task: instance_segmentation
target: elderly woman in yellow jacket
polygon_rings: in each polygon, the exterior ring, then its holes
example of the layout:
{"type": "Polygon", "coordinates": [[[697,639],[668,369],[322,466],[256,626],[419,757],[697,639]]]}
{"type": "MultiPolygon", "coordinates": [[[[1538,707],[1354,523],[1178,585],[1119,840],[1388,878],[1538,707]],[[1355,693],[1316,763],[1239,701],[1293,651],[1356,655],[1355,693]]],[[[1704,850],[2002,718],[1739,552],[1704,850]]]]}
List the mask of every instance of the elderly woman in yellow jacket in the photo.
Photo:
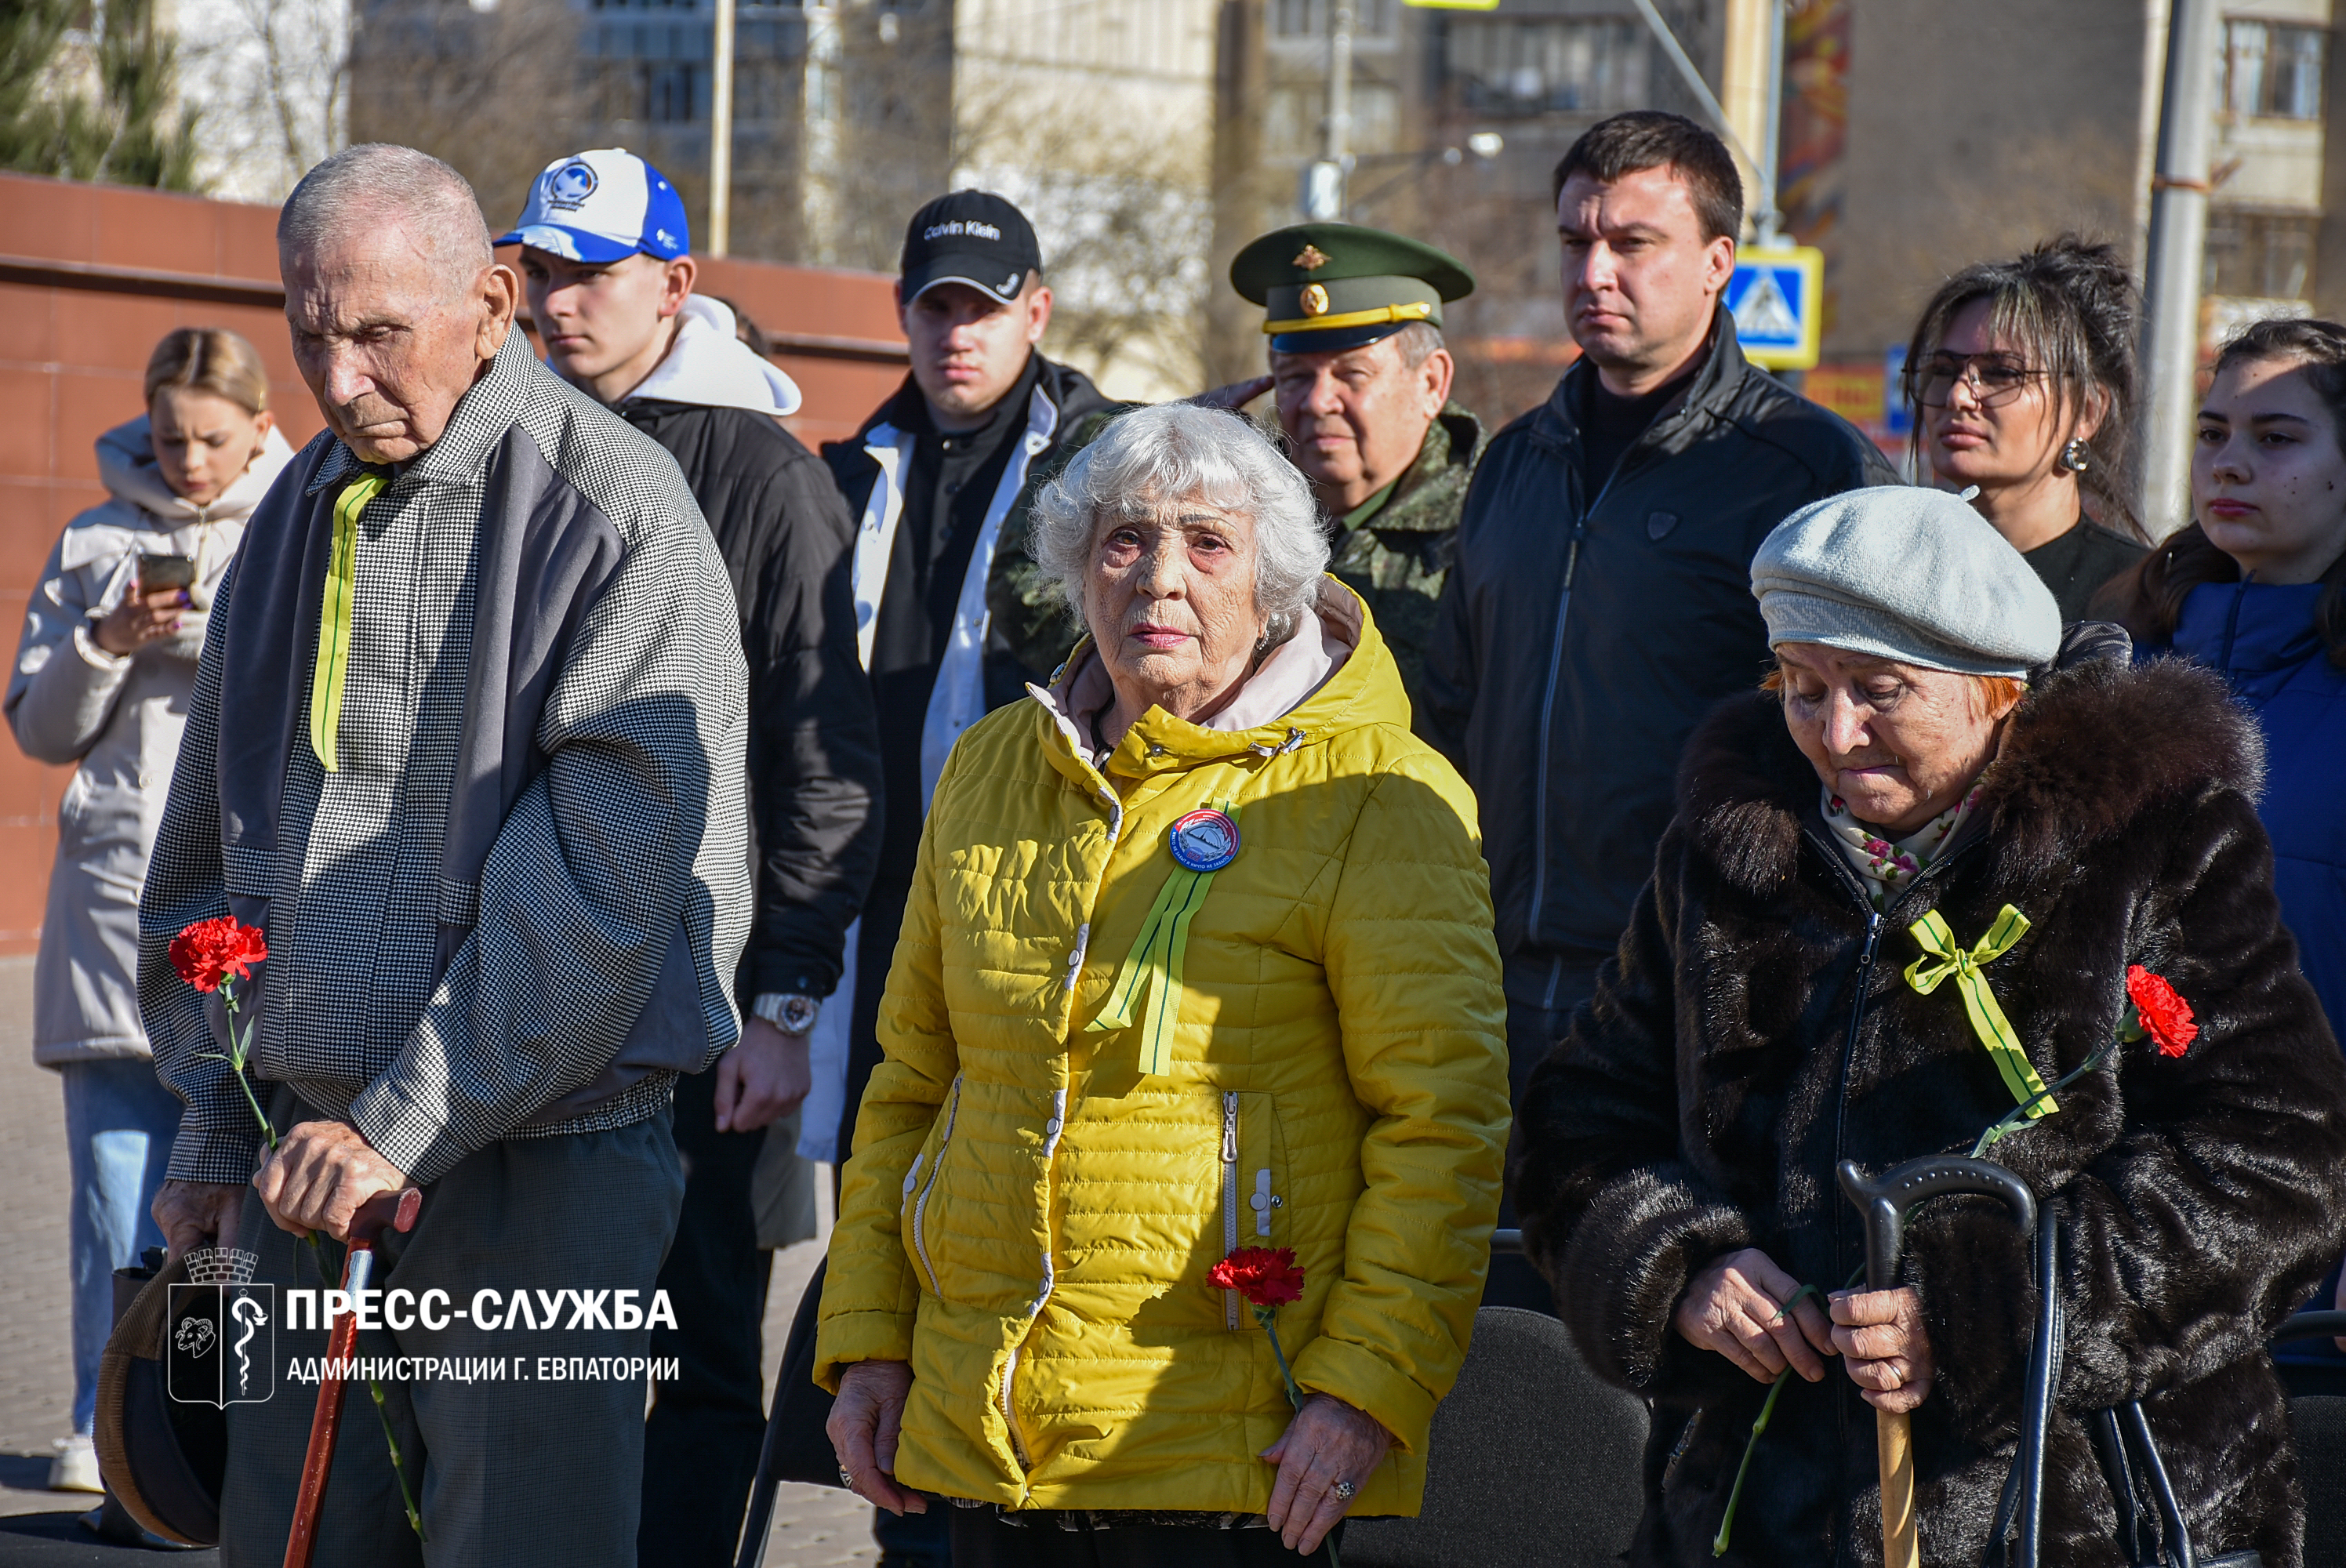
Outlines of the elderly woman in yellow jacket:
{"type": "Polygon", "coordinates": [[[830,1430],[850,1486],[897,1512],[950,1501],[955,1567],[1265,1563],[1315,1553],[1345,1514],[1414,1514],[1421,1502],[1429,1421],[1464,1359],[1496,1209],[1509,1114],[1500,978],[1472,796],[1446,763],[1413,736],[1398,670],[1361,600],[1322,572],[1329,548],[1301,476],[1241,419],[1172,404],[1126,415],[1040,497],[1033,545],[1087,629],[1049,690],[986,717],[960,738],[937,787],[878,1025],[885,1056],[863,1098],[821,1309],[816,1380],[839,1393],[830,1430]],[[1303,1399],[1293,1408],[1272,1342],[1245,1300],[1209,1282],[1215,1263],[1246,1247],[1292,1249],[1303,1288],[1270,1323],[1303,1399]]]}

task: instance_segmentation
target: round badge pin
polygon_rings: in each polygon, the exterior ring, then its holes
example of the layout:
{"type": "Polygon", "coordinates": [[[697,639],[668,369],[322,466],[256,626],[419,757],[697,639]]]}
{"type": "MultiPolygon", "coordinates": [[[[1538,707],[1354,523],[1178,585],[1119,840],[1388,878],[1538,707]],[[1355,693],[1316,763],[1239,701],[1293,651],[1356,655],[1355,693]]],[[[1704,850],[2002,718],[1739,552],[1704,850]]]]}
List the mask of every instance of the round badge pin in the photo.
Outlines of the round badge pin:
{"type": "Polygon", "coordinates": [[[1229,865],[1238,855],[1240,840],[1234,819],[1221,810],[1207,808],[1186,814],[1173,824],[1168,836],[1171,852],[1178,864],[1188,871],[1204,873],[1216,871],[1229,865]]]}

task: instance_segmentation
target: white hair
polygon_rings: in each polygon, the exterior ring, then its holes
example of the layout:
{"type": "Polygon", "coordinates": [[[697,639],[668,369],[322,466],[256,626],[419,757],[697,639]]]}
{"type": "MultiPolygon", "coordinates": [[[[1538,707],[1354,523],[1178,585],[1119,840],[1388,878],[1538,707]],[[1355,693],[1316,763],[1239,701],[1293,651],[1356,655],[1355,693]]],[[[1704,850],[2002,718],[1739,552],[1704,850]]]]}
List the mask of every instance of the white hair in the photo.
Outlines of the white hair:
{"type": "Polygon", "coordinates": [[[1254,605],[1266,622],[1266,641],[1282,643],[1311,611],[1331,552],[1316,504],[1301,473],[1243,417],[1183,402],[1138,409],[1118,418],[1037,495],[1029,553],[1080,619],[1096,528],[1103,519],[1139,520],[1168,504],[1192,499],[1250,518],[1255,540],[1254,605]]]}
{"type": "Polygon", "coordinates": [[[469,286],[494,260],[489,231],[472,187],[453,167],[419,150],[393,144],[370,143],[352,147],[312,166],[288,198],[278,219],[277,236],[280,253],[313,254],[355,231],[396,225],[423,253],[447,296],[453,297],[469,286]]]}

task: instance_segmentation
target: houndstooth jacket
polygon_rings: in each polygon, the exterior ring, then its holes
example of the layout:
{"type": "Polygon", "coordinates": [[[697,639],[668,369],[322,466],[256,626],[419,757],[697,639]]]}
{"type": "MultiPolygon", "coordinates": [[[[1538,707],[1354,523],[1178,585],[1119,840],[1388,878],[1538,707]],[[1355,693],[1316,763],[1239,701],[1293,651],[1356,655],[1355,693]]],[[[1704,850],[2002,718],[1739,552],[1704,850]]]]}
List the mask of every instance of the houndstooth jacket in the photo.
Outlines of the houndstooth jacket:
{"type": "Polygon", "coordinates": [[[375,1150],[424,1183],[496,1139],[616,1128],[658,1114],[679,1073],[704,1071],[739,1035],[729,983],[750,925],[744,777],[746,679],[733,594],[709,531],[672,459],[656,444],[545,371],[515,330],[433,445],[398,473],[360,517],[350,663],[332,774],[311,746],[308,701],[335,499],[362,465],[331,433],[311,441],[252,516],[237,565],[216,604],[140,908],[140,998],[159,1074],[187,1104],[168,1171],[174,1179],[241,1184],[255,1169],[260,1126],[223,1060],[230,1015],[175,975],[167,947],[189,922],[229,912],[265,930],[270,958],[236,989],[257,1079],[291,1084],[310,1105],[349,1120],[375,1150]]]}

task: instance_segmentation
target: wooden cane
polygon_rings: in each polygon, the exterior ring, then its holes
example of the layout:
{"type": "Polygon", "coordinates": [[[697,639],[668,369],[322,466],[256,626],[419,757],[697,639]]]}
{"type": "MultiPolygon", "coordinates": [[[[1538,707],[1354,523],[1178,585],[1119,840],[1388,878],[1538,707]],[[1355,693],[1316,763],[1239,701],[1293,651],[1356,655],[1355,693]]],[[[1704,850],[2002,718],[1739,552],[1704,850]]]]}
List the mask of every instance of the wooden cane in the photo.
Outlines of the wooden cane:
{"type": "MultiPolygon", "coordinates": [[[[1865,1218],[1868,1291],[1897,1288],[1904,1217],[1909,1209],[1932,1196],[1951,1193],[1975,1193],[2000,1199],[2011,1209],[2024,1234],[2033,1233],[2037,1217],[2034,1193],[2012,1172],[1989,1161],[1945,1156],[1927,1156],[1898,1166],[1872,1180],[1850,1161],[1837,1166],[1838,1184],[1865,1218]]],[[[1911,1414],[1877,1410],[1877,1446],[1881,1492],[1885,1568],[1919,1568],[1919,1536],[1914,1505],[1911,1414]]]]}
{"type": "Polygon", "coordinates": [[[1882,1496],[1884,1568],[1919,1568],[1919,1542],[1914,1511],[1911,1414],[1877,1410],[1877,1442],[1882,1496]]]}
{"type": "Polygon", "coordinates": [[[421,1206],[421,1189],[409,1188],[395,1194],[379,1194],[361,1207],[351,1227],[342,1287],[351,1308],[337,1319],[331,1331],[284,1561],[286,1568],[311,1568],[346,1388],[339,1370],[356,1352],[358,1293],[369,1288],[372,1272],[374,1245],[386,1227],[403,1234],[412,1228],[421,1206]]]}

